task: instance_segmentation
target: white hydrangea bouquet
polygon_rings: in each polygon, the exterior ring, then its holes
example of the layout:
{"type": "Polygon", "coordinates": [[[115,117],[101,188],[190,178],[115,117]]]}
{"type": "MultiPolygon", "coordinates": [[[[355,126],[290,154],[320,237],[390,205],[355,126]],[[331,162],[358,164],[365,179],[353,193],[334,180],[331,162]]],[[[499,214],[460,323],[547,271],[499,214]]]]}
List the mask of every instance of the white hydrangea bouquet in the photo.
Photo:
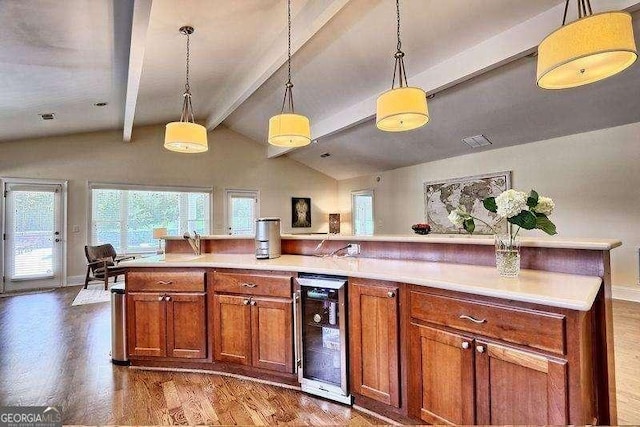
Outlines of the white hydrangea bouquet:
{"type": "Polygon", "coordinates": [[[540,196],[535,190],[531,190],[529,194],[516,190],[510,189],[503,192],[498,197],[488,197],[483,200],[483,206],[489,211],[494,213],[500,218],[508,222],[508,233],[505,237],[496,232],[492,225],[466,211],[465,206],[459,206],[451,211],[448,218],[454,225],[472,234],[475,229],[475,220],[480,221],[489,227],[496,236],[496,263],[501,276],[514,277],[519,274],[520,263],[519,244],[516,238],[521,229],[530,230],[539,229],[551,236],[557,234],[556,226],[549,218],[554,209],[555,205],[552,199],[548,197],[540,196]]]}

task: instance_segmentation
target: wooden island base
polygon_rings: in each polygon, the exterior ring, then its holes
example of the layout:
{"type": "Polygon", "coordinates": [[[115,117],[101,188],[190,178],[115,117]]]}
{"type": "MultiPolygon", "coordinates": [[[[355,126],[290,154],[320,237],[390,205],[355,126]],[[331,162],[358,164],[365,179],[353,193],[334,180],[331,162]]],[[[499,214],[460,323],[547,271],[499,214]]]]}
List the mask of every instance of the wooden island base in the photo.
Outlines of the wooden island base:
{"type": "MultiPolygon", "coordinates": [[[[449,290],[436,286],[350,276],[348,286],[349,388],[354,399],[354,404],[400,423],[463,424],[616,424],[611,315],[609,250],[574,250],[560,261],[547,253],[562,249],[531,248],[523,253],[523,262],[556,271],[576,273],[594,277],[595,291],[588,309],[563,308],[554,303],[534,303],[449,290]]],[[[134,367],[201,370],[244,376],[298,388],[293,340],[292,293],[298,289],[296,269],[227,268],[171,264],[168,260],[130,262],[127,274],[128,352],[134,367]]],[[[226,239],[232,252],[243,246],[226,239]]],[[[214,247],[224,253],[224,245],[217,241],[214,247]]],[[[488,248],[474,248],[480,255],[488,248]]],[[[577,276],[566,275],[568,281],[577,276]]]]}

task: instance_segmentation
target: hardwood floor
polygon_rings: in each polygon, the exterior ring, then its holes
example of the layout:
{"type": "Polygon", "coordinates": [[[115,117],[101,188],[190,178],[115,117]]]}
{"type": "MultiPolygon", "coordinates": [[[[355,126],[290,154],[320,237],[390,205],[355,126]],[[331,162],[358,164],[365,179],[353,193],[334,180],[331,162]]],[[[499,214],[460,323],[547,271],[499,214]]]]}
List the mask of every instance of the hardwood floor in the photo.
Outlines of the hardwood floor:
{"type": "Polygon", "coordinates": [[[110,359],[110,303],[100,303],[72,307],[71,303],[80,288],[71,287],[52,292],[0,298],[0,405],[50,405],[63,407],[63,424],[161,424],[214,424],[269,425],[273,424],[354,425],[381,424],[379,420],[345,406],[309,396],[300,392],[240,379],[211,374],[204,374],[146,371],[111,365],[110,359]]]}
{"type": "MultiPolygon", "coordinates": [[[[102,303],[70,307],[80,287],[71,287],[52,292],[0,298],[0,405],[49,405],[62,406],[64,424],[267,424],[360,425],[381,424],[380,420],[344,406],[319,399],[295,391],[244,380],[216,375],[135,370],[112,365],[110,361],[110,304],[102,303]]],[[[618,402],[618,420],[620,424],[640,424],[640,305],[636,303],[614,301],[614,321],[618,402]]]]}

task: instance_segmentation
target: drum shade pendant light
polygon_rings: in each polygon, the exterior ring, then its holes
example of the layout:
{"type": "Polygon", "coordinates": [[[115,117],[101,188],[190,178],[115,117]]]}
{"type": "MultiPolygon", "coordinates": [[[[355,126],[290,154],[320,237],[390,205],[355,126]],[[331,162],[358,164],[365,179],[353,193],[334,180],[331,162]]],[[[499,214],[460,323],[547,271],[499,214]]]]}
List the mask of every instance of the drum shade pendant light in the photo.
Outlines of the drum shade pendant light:
{"type": "Polygon", "coordinates": [[[309,120],[306,116],[295,114],[292,89],[294,84],[291,81],[291,1],[288,0],[287,4],[288,42],[288,58],[287,62],[288,72],[288,79],[285,85],[285,91],[282,106],[281,113],[270,118],[269,122],[268,139],[269,144],[280,147],[299,147],[307,145],[311,142],[310,128],[310,124],[309,120]]]}
{"type": "Polygon", "coordinates": [[[391,132],[400,132],[415,129],[423,126],[429,122],[429,117],[426,94],[421,88],[408,86],[404,61],[404,53],[401,49],[400,28],[400,15],[399,0],[396,0],[397,28],[397,50],[394,56],[395,60],[394,71],[391,89],[381,94],[377,99],[376,126],[381,130],[391,132]],[[396,76],[398,76],[398,87],[396,88],[396,76]]]}
{"type": "Polygon", "coordinates": [[[186,35],[187,39],[186,46],[186,78],[183,105],[180,121],[166,124],[164,147],[171,151],[185,153],[199,153],[208,151],[207,131],[205,127],[195,123],[189,81],[190,40],[190,35],[194,33],[194,28],[189,26],[184,26],[179,29],[181,34],[186,35]]]}
{"type": "Polygon", "coordinates": [[[575,87],[595,82],[617,74],[632,65],[637,60],[637,51],[633,33],[632,18],[629,13],[616,11],[593,14],[589,0],[577,0],[578,19],[565,26],[569,1],[566,1],[562,26],[544,39],[538,46],[537,85],[545,89],[562,89],[575,87]]]}

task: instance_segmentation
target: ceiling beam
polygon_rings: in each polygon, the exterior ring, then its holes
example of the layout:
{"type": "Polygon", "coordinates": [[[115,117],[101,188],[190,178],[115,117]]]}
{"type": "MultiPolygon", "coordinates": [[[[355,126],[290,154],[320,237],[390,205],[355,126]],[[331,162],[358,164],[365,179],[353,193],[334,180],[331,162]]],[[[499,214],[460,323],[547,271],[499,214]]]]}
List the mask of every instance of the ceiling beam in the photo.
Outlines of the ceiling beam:
{"type": "MultiPolygon", "coordinates": [[[[215,109],[206,121],[206,127],[210,130],[215,128],[246,100],[287,61],[287,47],[284,41],[287,32],[286,24],[284,29],[274,42],[267,48],[265,52],[251,67],[251,71],[246,74],[239,83],[225,91],[222,97],[215,100],[215,109]]],[[[313,0],[307,2],[301,11],[294,18],[292,26],[296,28],[295,36],[292,40],[292,55],[305,44],[347,4],[349,0],[313,0]]]]}
{"type": "MultiPolygon", "coordinates": [[[[550,33],[559,27],[564,9],[564,2],[556,6],[449,58],[429,68],[410,76],[409,80],[411,85],[423,88],[429,94],[436,93],[477,76],[536,51],[538,44],[550,33]]],[[[375,116],[378,93],[359,100],[347,108],[337,112],[320,121],[311,123],[311,135],[314,140],[326,137],[353,126],[371,119],[375,116]]],[[[594,13],[609,10],[623,10],[634,11],[640,7],[638,0],[603,0],[593,4],[594,13]]],[[[268,146],[267,157],[272,158],[280,156],[295,149],[268,146]]],[[[431,120],[437,120],[436,116],[431,120]]]]}
{"type": "Polygon", "coordinates": [[[130,142],[131,138],[138,95],[143,65],[146,44],[146,40],[149,24],[151,12],[152,0],[135,0],[133,13],[127,82],[123,136],[123,142],[130,142]]]}

